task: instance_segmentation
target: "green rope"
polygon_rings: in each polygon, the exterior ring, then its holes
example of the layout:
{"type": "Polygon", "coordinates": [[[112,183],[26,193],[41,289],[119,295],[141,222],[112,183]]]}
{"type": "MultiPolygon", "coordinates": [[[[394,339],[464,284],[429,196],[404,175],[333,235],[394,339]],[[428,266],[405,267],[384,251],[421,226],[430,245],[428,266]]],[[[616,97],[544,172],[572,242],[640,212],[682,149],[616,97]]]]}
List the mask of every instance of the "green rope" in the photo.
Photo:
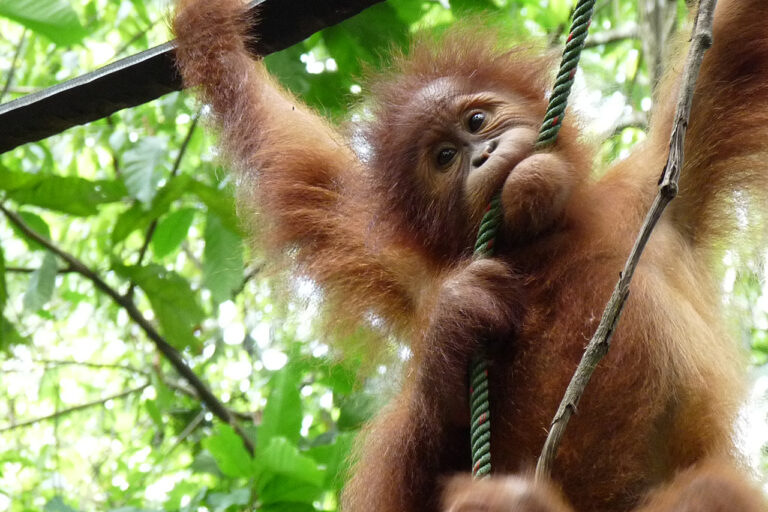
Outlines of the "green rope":
{"type": "Polygon", "coordinates": [[[548,107],[536,143],[536,149],[541,149],[554,143],[561,127],[567,105],[567,101],[570,94],[580,57],[591,21],[595,0],[579,0],[574,11],[571,29],[567,39],[560,66],[551,95],[548,107]]]}
{"type": "MultiPolygon", "coordinates": [[[[481,354],[477,354],[473,359],[470,368],[470,392],[469,396],[471,417],[470,428],[472,463],[472,473],[474,478],[484,478],[490,475],[491,467],[490,438],[490,414],[489,405],[487,359],[481,354]]],[[[502,219],[502,211],[500,193],[496,193],[489,204],[481,222],[473,254],[474,260],[493,256],[495,238],[502,219]]]]}
{"type": "MultiPolygon", "coordinates": [[[[539,150],[552,145],[556,140],[561,127],[580,57],[591,20],[595,0],[579,0],[574,11],[571,28],[545,116],[534,149],[539,150]]],[[[469,395],[471,420],[470,427],[472,462],[472,473],[474,478],[487,478],[491,471],[490,426],[490,412],[488,386],[488,365],[486,357],[482,354],[477,354],[470,366],[470,391],[469,395]]],[[[503,215],[499,191],[491,201],[482,219],[474,249],[473,258],[478,259],[492,256],[496,237],[503,215]]]]}
{"type": "Polygon", "coordinates": [[[502,211],[500,193],[497,193],[491,200],[487,208],[480,225],[473,255],[474,259],[478,259],[493,256],[493,246],[497,234],[498,228],[502,221],[502,211]]]}
{"type": "Polygon", "coordinates": [[[490,421],[487,361],[485,357],[479,356],[472,361],[472,373],[470,379],[471,440],[472,462],[472,473],[474,478],[483,478],[489,475],[491,470],[490,449],[490,421]]]}

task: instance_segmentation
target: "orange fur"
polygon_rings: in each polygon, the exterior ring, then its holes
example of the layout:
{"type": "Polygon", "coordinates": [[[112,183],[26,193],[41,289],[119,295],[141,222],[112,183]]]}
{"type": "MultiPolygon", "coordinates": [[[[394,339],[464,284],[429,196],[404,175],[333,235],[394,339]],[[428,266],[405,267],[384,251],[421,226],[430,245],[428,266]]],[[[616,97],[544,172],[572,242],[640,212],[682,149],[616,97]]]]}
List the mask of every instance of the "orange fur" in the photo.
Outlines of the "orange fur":
{"type": "MultiPolygon", "coordinates": [[[[544,111],[551,74],[550,61],[531,50],[500,51],[490,37],[463,28],[436,41],[418,40],[408,55],[395,56],[389,71],[375,79],[368,105],[375,118],[355,135],[365,157],[356,155],[351,141],[277,85],[247,53],[245,44],[251,24],[239,0],[182,0],[173,26],[178,38],[178,63],[185,81],[210,103],[220,129],[222,144],[240,173],[245,204],[258,219],[265,245],[290,256],[299,272],[320,284],[327,304],[341,324],[364,322],[373,312],[393,334],[410,340],[413,354],[403,390],[365,431],[353,476],[342,499],[345,511],[395,512],[439,509],[441,478],[470,468],[465,376],[468,357],[488,341],[493,425],[493,464],[498,474],[515,473],[535,463],[553,414],[601,314],[648,207],[665,160],[678,79],[676,68],[663,83],[648,140],[598,181],[590,177],[592,150],[581,141],[570,115],[554,148],[544,155],[531,156],[533,136],[544,111]],[[499,148],[486,163],[466,175],[455,170],[467,165],[469,152],[435,171],[434,145],[458,135],[477,138],[493,129],[499,148]],[[496,260],[470,262],[471,248],[484,205],[501,186],[505,220],[496,260]],[[467,136],[463,120],[478,105],[490,112],[489,126],[467,136]]],[[[759,494],[743,482],[732,452],[733,424],[741,395],[742,358],[721,327],[719,290],[711,269],[712,247],[728,242],[736,227],[734,204],[740,199],[765,213],[768,100],[768,4],[763,0],[721,0],[717,10],[714,47],[705,57],[690,124],[680,196],[655,231],[634,278],[631,295],[607,356],[600,364],[560,447],[552,477],[576,511],[620,511],[636,509],[656,486],[674,482],[644,506],[643,511],[670,511],[668,503],[684,504],[691,510],[718,511],[716,496],[697,502],[692,489],[711,478],[728,491],[721,494],[762,510],[759,494]]],[[[545,486],[535,488],[556,505],[508,510],[568,510],[545,486]]],[[[459,487],[481,497],[487,492],[468,483],[459,487]]]]}
{"type": "Polygon", "coordinates": [[[558,490],[548,482],[536,482],[529,478],[523,477],[509,477],[488,479],[475,482],[468,477],[455,477],[447,483],[443,499],[443,509],[447,512],[572,512],[571,508],[566,504],[558,490]]]}
{"type": "MultiPolygon", "coordinates": [[[[765,503],[742,474],[735,470],[728,461],[708,460],[677,475],[670,484],[652,493],[635,512],[760,512],[765,510],[765,503]]],[[[446,512],[573,512],[557,488],[548,482],[535,481],[527,476],[517,477],[504,477],[475,481],[467,477],[455,477],[448,482],[444,491],[443,508],[446,512]]]]}

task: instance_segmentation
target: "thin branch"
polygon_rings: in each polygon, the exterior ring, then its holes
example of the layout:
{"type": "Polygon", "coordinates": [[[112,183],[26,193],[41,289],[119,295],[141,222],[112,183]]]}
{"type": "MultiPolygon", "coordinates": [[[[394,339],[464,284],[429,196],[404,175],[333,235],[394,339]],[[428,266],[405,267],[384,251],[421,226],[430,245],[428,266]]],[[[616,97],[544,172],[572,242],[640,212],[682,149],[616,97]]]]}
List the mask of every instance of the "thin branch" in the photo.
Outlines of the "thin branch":
{"type": "Polygon", "coordinates": [[[560,45],[561,43],[560,41],[566,28],[566,23],[561,23],[549,31],[549,35],[547,37],[548,47],[552,48],[560,45]]]}
{"type": "Polygon", "coordinates": [[[153,29],[158,22],[158,20],[153,20],[145,29],[141,30],[132,36],[129,40],[116,50],[111,60],[114,60],[120,57],[137,41],[142,37],[146,35],[149,31],[153,29]]]}
{"type": "MultiPolygon", "coordinates": [[[[121,173],[120,159],[117,153],[110,143],[108,144],[109,150],[112,160],[113,166],[115,173],[115,177],[120,177],[121,173]]],[[[105,118],[106,123],[110,127],[110,131],[114,131],[114,123],[112,115],[110,115],[105,118]]]]}
{"type": "MultiPolygon", "coordinates": [[[[32,273],[38,270],[37,268],[23,267],[6,267],[6,272],[27,274],[32,273]]],[[[76,272],[75,270],[69,267],[61,268],[57,269],[57,274],[63,274],[76,272]]]]}
{"type": "Polygon", "coordinates": [[[17,63],[21,53],[24,43],[26,35],[26,29],[24,29],[15,50],[10,69],[9,69],[5,84],[0,94],[0,103],[8,92],[10,88],[12,82],[17,68],[17,63]]]}
{"type": "Polygon", "coordinates": [[[183,430],[176,438],[172,445],[168,449],[165,454],[166,458],[172,452],[179,446],[180,446],[185,439],[201,424],[205,417],[205,412],[201,411],[200,413],[196,415],[193,419],[183,430]]]}
{"type": "MultiPolygon", "coordinates": [[[[200,117],[200,111],[195,115],[180,148],[171,172],[170,179],[174,178],[179,172],[182,159],[187,149],[200,117]]],[[[144,240],[137,259],[136,265],[140,266],[142,263],[147,251],[158,223],[157,217],[150,224],[146,232],[144,240]]],[[[129,287],[125,294],[126,298],[132,298],[135,290],[136,284],[132,281],[129,287]]]]}
{"type": "Polygon", "coordinates": [[[622,41],[629,39],[638,39],[638,26],[634,23],[630,23],[615,29],[591,33],[584,44],[584,48],[590,48],[622,41]]]}
{"type": "Polygon", "coordinates": [[[203,265],[199,258],[195,255],[188,243],[187,240],[184,240],[181,245],[181,249],[190,261],[198,270],[203,271],[203,265]]]}
{"type": "MultiPolygon", "coordinates": [[[[39,364],[53,366],[78,366],[96,369],[121,370],[150,378],[153,375],[147,371],[127,365],[104,363],[85,362],[66,360],[35,359],[32,362],[39,364]]],[[[194,390],[176,382],[169,380],[161,375],[157,375],[158,379],[167,387],[182,394],[199,401],[200,399],[198,395],[194,390]]],[[[238,411],[228,407],[227,408],[230,414],[239,419],[244,421],[257,422],[259,418],[259,413],[238,411]]],[[[23,370],[7,369],[3,373],[13,373],[23,370]]]]}
{"type": "MultiPolygon", "coordinates": [[[[175,382],[165,379],[161,379],[164,385],[171,389],[196,400],[201,401],[198,395],[194,390],[175,382]]],[[[258,423],[260,420],[260,412],[246,412],[235,410],[231,408],[227,408],[228,412],[234,417],[240,420],[254,423],[258,423]]]]}
{"type": "Polygon", "coordinates": [[[150,377],[151,373],[131,366],[111,363],[96,363],[84,361],[59,360],[43,359],[36,359],[32,362],[39,364],[50,366],[78,366],[96,369],[102,369],[119,370],[150,377]]]}
{"type": "Polygon", "coordinates": [[[668,159],[662,174],[657,194],[643,224],[595,333],[590,341],[559,406],[537,464],[536,473],[537,479],[548,476],[569,419],[575,411],[586,387],[598,363],[608,351],[611,338],[629,294],[629,286],[641,254],[654,228],[666,207],[677,195],[679,178],[684,158],[683,147],[696,81],[704,54],[712,43],[712,26],[716,0],[701,0],[693,31],[691,46],[686,60],[677,103],[668,159]]]}
{"type": "Polygon", "coordinates": [[[66,252],[32,229],[16,214],[6,209],[4,205],[0,204],[0,211],[25,235],[40,244],[66,262],[74,271],[90,280],[96,287],[111,298],[114,302],[125,310],[129,316],[145,333],[176,370],[190,385],[213,414],[232,427],[242,439],[247,449],[253,454],[253,444],[245,433],[235,421],[229,411],[208,388],[185,362],[179,352],[163,338],[150,322],[142,314],[132,300],[123,296],[115,289],[109,285],[95,272],[74,256],[66,252]]]}
{"type": "Polygon", "coordinates": [[[31,426],[41,422],[59,418],[74,412],[97,406],[102,405],[108,401],[123,398],[132,394],[141,392],[150,385],[149,381],[140,386],[126,390],[116,394],[90,402],[83,403],[66,409],[59,410],[51,414],[13,424],[0,428],[0,433],[6,432],[17,429],[31,426]]]}
{"type": "Polygon", "coordinates": [[[600,140],[621,134],[622,131],[627,128],[637,128],[643,130],[647,129],[648,125],[648,117],[645,112],[633,110],[632,112],[622,116],[611,126],[606,130],[600,134],[600,140]]]}
{"type": "Polygon", "coordinates": [[[238,288],[233,291],[232,294],[233,297],[238,296],[244,289],[248,282],[257,276],[264,268],[264,264],[259,264],[251,268],[245,275],[243,279],[238,288]]]}

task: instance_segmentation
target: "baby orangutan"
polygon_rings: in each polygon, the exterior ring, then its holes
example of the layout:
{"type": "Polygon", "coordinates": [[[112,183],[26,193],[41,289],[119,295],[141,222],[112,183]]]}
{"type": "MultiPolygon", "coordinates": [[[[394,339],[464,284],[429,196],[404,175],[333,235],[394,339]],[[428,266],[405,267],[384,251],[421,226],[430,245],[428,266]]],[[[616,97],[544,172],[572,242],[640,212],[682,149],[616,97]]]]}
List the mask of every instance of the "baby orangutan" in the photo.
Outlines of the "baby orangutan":
{"type": "Polygon", "coordinates": [[[390,335],[409,341],[412,354],[402,390],[365,430],[341,507],[347,512],[486,511],[766,511],[760,495],[739,469],[733,446],[733,427],[741,396],[742,358],[722,327],[721,298],[713,267],[717,253],[736,234],[736,205],[766,214],[768,181],[768,3],[764,0],[719,0],[712,48],[706,55],[698,82],[688,133],[679,198],[671,204],[654,233],[635,275],[630,296],[608,355],[599,365],[561,444],[550,483],[534,483],[524,472],[534,465],[559,402],[601,314],[652,199],[667,153],[680,69],[672,69],[659,91],[647,140],[597,179],[592,174],[593,154],[569,115],[553,148],[537,154],[532,147],[545,110],[552,62],[528,50],[501,51],[482,30],[458,29],[436,40],[418,40],[407,55],[394,57],[390,69],[365,87],[372,93],[364,105],[373,117],[346,137],[277,84],[245,48],[253,23],[240,0],[181,0],[175,20],[178,65],[185,82],[210,106],[221,133],[221,143],[240,177],[244,205],[257,212],[264,246],[322,289],[325,304],[343,326],[367,322],[373,313],[390,335]],[[494,479],[485,482],[451,481],[441,502],[445,478],[470,469],[466,374],[470,357],[483,347],[489,355],[494,479]],[[482,214],[491,197],[500,190],[505,217],[493,259],[471,261],[471,251],[482,214]]]}

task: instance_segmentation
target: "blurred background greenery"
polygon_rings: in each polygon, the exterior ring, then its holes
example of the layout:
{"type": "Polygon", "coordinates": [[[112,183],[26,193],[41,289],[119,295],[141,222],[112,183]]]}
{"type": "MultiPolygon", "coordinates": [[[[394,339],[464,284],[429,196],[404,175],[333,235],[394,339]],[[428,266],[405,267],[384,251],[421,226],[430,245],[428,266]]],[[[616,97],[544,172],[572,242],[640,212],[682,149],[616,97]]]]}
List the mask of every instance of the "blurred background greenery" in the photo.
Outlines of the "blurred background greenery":
{"type": "MultiPolygon", "coordinates": [[[[249,250],[235,209],[232,180],[217,158],[214,139],[198,121],[201,106],[188,94],[175,92],[150,103],[0,155],[0,324],[0,511],[116,511],[335,510],[351,439],[398,379],[399,346],[373,365],[358,354],[339,361],[316,323],[318,297],[310,283],[294,282],[293,299],[283,300],[257,251],[249,250]],[[174,346],[255,442],[259,457],[252,459],[233,429],[219,421],[168,363],[135,320],[137,310],[174,346]],[[120,304],[94,284],[94,277],[122,297],[120,304]],[[47,247],[19,227],[24,225],[48,241],[47,247]]],[[[507,33],[557,48],[564,41],[574,0],[390,0],[267,59],[271,70],[308,103],[335,120],[348,120],[345,106],[365,95],[360,80],[364,69],[380,67],[390,49],[406,45],[410,35],[423,30],[439,30],[472,13],[485,12],[507,33]]],[[[55,84],[169,39],[166,2],[152,0],[0,0],[0,101],[7,101],[55,84]]],[[[623,155],[642,138],[653,89],[673,30],[686,22],[685,5],[675,0],[599,0],[578,79],[574,108],[586,122],[586,136],[603,142],[595,169],[623,155]]],[[[762,268],[766,255],[743,246],[723,250],[722,281],[735,332],[750,354],[753,394],[745,409],[740,443],[753,466],[766,470],[766,394],[768,390],[768,293],[762,268]]]]}

